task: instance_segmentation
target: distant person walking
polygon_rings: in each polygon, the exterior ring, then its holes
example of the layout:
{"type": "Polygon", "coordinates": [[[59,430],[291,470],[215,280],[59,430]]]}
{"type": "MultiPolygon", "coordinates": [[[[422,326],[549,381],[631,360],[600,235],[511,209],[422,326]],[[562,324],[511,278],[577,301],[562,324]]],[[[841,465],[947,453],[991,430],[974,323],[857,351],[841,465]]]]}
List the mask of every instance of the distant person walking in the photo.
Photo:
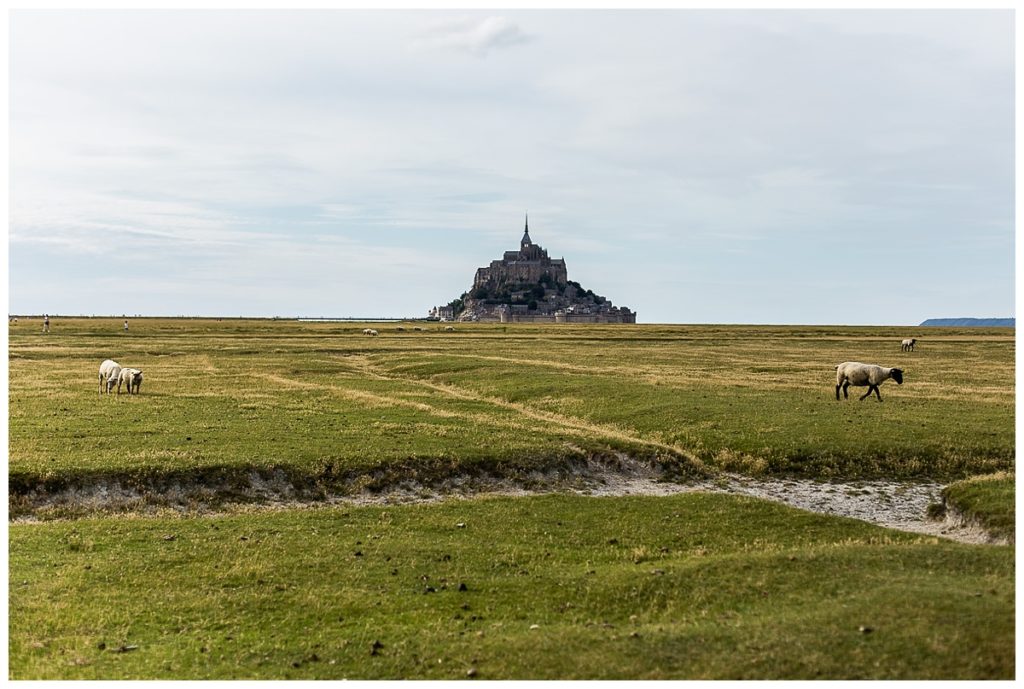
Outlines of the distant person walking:
{"type": "Polygon", "coordinates": [[[50,320],[48,315],[44,313],[43,324],[43,333],[49,333],[50,320]]]}
{"type": "Polygon", "coordinates": [[[125,320],[124,323],[123,328],[124,332],[128,332],[129,327],[128,324],[128,320],[125,320]]]}

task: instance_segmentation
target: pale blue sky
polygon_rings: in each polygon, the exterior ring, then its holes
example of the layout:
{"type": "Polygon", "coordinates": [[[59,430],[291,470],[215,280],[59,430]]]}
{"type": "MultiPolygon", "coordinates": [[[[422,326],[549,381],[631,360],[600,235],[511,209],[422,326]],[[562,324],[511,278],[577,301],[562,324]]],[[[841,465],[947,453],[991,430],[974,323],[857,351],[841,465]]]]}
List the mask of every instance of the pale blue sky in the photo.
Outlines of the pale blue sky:
{"type": "Polygon", "coordinates": [[[469,289],[475,269],[517,246],[527,210],[534,240],[567,262],[570,278],[638,312],[640,322],[915,324],[928,317],[1014,316],[1014,39],[1012,11],[697,11],[114,11],[14,11],[10,21],[10,310],[14,313],[300,316],[419,316],[469,289]]]}

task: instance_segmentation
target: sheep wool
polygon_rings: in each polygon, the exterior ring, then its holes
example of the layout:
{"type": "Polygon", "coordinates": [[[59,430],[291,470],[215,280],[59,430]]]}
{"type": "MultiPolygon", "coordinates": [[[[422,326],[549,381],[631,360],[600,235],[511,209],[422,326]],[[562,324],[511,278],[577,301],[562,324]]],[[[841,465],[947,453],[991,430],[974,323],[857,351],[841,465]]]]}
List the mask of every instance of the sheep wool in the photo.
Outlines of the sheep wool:
{"type": "Polygon", "coordinates": [[[119,374],[117,385],[117,392],[120,394],[122,384],[126,385],[128,394],[138,393],[143,377],[141,370],[132,368],[122,368],[119,374]]]}
{"type": "Polygon", "coordinates": [[[845,399],[848,398],[848,387],[852,385],[858,387],[868,386],[867,392],[858,399],[862,400],[870,395],[872,391],[876,394],[877,400],[882,401],[878,388],[881,383],[890,378],[896,381],[901,386],[903,382],[903,371],[898,368],[888,368],[873,364],[866,364],[858,362],[845,362],[836,366],[837,379],[835,392],[838,401],[841,388],[845,399]]]}
{"type": "Polygon", "coordinates": [[[109,394],[113,387],[114,383],[118,381],[121,371],[121,367],[117,362],[107,359],[100,364],[99,371],[99,394],[103,393],[104,384],[106,384],[106,390],[109,394]]]}

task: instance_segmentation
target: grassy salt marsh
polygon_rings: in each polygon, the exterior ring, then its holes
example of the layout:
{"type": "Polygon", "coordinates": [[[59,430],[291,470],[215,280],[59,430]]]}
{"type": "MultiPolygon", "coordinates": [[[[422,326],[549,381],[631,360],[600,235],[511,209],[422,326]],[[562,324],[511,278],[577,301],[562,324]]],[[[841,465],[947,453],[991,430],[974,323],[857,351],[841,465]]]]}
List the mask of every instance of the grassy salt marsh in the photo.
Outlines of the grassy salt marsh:
{"type": "Polygon", "coordinates": [[[429,323],[427,332],[399,331],[385,323],[376,339],[358,334],[365,324],[134,319],[130,335],[121,332],[113,319],[57,320],[47,336],[25,321],[10,330],[10,469],[14,486],[79,477],[276,466],[311,478],[390,465],[404,470],[435,466],[442,472],[496,464],[532,468],[607,449],[663,457],[682,466],[813,477],[956,478],[1014,468],[1014,343],[1012,331],[802,327],[631,326],[545,327],[459,324],[450,334],[429,323]],[[903,367],[907,383],[882,385],[883,403],[834,400],[834,365],[848,359],[903,367]],[[105,357],[145,370],[142,395],[98,398],[97,366],[105,357]],[[900,335],[918,336],[917,352],[900,352],[900,335]]]}
{"type": "Polygon", "coordinates": [[[1015,534],[1015,474],[1001,472],[993,475],[979,476],[956,482],[946,487],[943,491],[944,512],[953,512],[966,522],[975,524],[983,528],[989,533],[997,537],[1013,539],[1015,534]]]}
{"type": "MultiPolygon", "coordinates": [[[[254,476],[274,476],[312,496],[480,473],[523,480],[623,453],[683,479],[726,471],[772,477],[961,481],[1014,468],[1014,339],[1012,330],[829,327],[457,325],[448,333],[435,324],[376,324],[380,337],[361,336],[362,323],[133,318],[128,334],[117,319],[56,319],[47,335],[25,319],[9,329],[9,463],[11,516],[43,521],[10,524],[10,670],[12,678],[847,678],[1011,678],[1014,673],[1014,548],[957,544],[731,495],[594,498],[567,495],[450,500],[435,504],[287,509],[231,506],[254,476]],[[141,511],[118,515],[91,505],[41,509],[34,499],[61,489],[93,489],[93,498],[114,484],[157,495],[150,505],[195,506],[174,497],[177,486],[216,487],[204,502],[229,509],[213,514],[141,511]],[[834,365],[848,359],[904,368],[905,385],[882,385],[883,402],[834,401],[834,365]],[[139,396],[97,395],[97,367],[105,357],[145,370],[139,396]],[[916,336],[917,352],[900,352],[899,340],[916,336]]],[[[998,488],[961,499],[973,516],[1012,524],[1013,481],[1004,473],[998,488]]]]}
{"type": "Polygon", "coordinates": [[[185,518],[105,518],[18,526],[11,529],[10,662],[12,678],[476,678],[651,679],[680,678],[1012,678],[1014,673],[1014,555],[1011,547],[971,546],[881,529],[858,521],[817,515],[750,498],[707,494],[603,498],[562,495],[482,499],[389,507],[328,508],[185,518]]]}

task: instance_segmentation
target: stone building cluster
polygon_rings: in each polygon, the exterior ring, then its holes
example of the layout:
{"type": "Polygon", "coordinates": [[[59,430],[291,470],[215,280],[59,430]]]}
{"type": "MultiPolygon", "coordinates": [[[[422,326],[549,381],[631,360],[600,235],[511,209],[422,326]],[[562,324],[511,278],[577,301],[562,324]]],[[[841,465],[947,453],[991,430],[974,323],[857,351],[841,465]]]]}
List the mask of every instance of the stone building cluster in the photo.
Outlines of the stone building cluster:
{"type": "Polygon", "coordinates": [[[530,239],[527,219],[519,250],[505,251],[502,257],[477,270],[470,290],[449,304],[432,309],[429,316],[442,320],[510,322],[608,323],[636,323],[636,313],[625,307],[617,307],[605,298],[569,279],[564,258],[550,258],[548,252],[530,239]]]}

